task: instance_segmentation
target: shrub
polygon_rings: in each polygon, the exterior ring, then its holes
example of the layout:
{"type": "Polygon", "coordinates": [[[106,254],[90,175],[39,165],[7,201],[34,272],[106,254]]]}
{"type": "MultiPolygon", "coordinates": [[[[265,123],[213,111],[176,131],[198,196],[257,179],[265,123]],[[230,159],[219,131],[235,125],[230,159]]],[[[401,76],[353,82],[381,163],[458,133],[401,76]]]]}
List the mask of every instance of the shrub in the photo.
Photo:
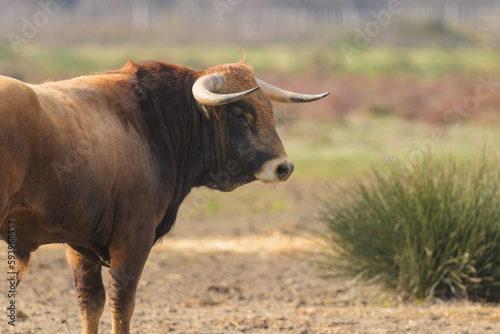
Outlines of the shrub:
{"type": "Polygon", "coordinates": [[[476,162],[460,162],[452,158],[438,160],[429,155],[416,164],[392,163],[384,173],[371,171],[364,180],[358,181],[348,189],[337,191],[325,201],[320,217],[328,228],[327,238],[334,251],[328,263],[345,274],[362,276],[367,279],[377,279],[407,298],[426,299],[433,297],[496,301],[500,300],[500,168],[499,159],[480,159],[476,162]]]}

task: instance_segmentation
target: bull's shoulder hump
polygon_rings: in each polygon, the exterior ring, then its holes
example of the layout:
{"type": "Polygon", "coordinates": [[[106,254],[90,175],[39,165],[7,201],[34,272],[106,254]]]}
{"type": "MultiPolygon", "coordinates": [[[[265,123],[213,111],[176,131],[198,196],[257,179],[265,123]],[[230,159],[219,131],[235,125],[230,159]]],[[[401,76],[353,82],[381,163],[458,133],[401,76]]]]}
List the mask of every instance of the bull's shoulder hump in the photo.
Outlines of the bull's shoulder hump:
{"type": "Polygon", "coordinates": [[[36,95],[30,84],[28,84],[16,79],[0,75],[0,96],[8,94],[19,94],[36,95]]]}
{"type": "Polygon", "coordinates": [[[0,76],[0,113],[20,111],[26,109],[31,109],[39,107],[39,102],[38,97],[31,85],[15,79],[3,76],[0,76]]]}

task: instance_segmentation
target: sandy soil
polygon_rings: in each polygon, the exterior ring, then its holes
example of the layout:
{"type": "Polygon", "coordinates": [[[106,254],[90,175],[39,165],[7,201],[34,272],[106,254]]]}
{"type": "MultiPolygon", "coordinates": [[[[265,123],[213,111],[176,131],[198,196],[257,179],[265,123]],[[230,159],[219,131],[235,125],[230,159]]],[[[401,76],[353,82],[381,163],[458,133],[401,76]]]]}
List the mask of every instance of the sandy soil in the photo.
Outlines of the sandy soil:
{"type": "MultiPolygon", "coordinates": [[[[500,333],[500,308],[496,305],[438,302],[422,305],[403,305],[393,296],[377,287],[337,278],[325,278],[324,274],[316,265],[321,256],[320,244],[302,231],[301,225],[305,218],[295,210],[251,210],[241,213],[247,220],[241,218],[239,224],[228,222],[232,203],[213,215],[200,209],[201,219],[188,219],[152,251],[142,277],[137,295],[136,308],[132,322],[132,333],[330,333],[500,333]],[[270,222],[255,226],[255,220],[270,222]]],[[[9,326],[7,316],[8,290],[7,273],[0,281],[0,333],[77,333],[82,329],[72,277],[65,258],[63,245],[43,246],[33,254],[30,270],[17,290],[16,298],[17,318],[15,327],[9,326]]],[[[282,191],[294,193],[295,189],[301,189],[300,194],[291,196],[290,201],[298,206],[308,189],[292,183],[281,190],[272,190],[274,197],[282,191]]],[[[108,305],[101,319],[101,333],[110,333],[110,313],[108,305]]],[[[240,199],[252,193],[261,191],[259,186],[252,186],[235,196],[240,199]]],[[[0,247],[0,264],[6,264],[7,247],[2,243],[0,247]]],[[[221,194],[220,201],[225,203],[227,196],[221,194]]]]}

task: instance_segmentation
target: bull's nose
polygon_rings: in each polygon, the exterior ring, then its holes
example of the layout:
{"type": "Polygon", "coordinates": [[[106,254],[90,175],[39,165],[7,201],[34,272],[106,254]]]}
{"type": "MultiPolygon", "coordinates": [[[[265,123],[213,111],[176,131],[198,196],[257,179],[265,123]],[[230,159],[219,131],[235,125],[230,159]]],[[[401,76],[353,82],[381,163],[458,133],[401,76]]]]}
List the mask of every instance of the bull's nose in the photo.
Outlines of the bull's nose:
{"type": "Polygon", "coordinates": [[[294,166],[293,163],[289,162],[285,162],[287,163],[282,163],[277,167],[276,172],[276,176],[278,177],[279,181],[284,181],[288,179],[294,170],[294,166]]]}
{"type": "Polygon", "coordinates": [[[259,180],[266,183],[276,183],[284,181],[288,179],[294,170],[294,166],[291,160],[287,157],[282,157],[274,159],[268,161],[263,164],[261,170],[254,175],[259,180]]]}

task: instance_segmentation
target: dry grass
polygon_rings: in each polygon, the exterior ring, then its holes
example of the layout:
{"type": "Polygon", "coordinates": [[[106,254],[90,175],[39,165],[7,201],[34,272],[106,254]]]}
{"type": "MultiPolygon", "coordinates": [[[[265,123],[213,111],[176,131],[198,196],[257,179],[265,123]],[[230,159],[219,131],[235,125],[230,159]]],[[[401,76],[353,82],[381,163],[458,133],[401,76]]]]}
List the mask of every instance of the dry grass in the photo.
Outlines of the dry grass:
{"type": "Polygon", "coordinates": [[[242,254],[254,254],[285,255],[304,255],[321,252],[324,248],[324,241],[313,237],[293,236],[276,231],[269,235],[247,235],[239,237],[227,237],[195,238],[171,238],[167,237],[158,247],[158,251],[175,252],[210,253],[224,252],[242,254]]]}

